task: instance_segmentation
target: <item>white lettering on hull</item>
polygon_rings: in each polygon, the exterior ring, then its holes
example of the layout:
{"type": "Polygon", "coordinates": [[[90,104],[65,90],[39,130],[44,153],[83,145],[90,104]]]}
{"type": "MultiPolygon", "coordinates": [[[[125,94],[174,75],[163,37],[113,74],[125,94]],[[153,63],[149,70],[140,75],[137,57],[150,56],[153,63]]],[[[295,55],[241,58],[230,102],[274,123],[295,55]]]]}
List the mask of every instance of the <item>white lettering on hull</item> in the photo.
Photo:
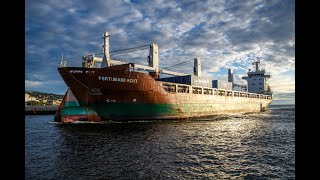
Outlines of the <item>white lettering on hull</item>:
{"type": "Polygon", "coordinates": [[[94,73],[94,71],[90,71],[86,70],[87,71],[77,70],[69,70],[69,73],[77,74],[81,73],[92,74],[94,73]]]}
{"type": "Polygon", "coordinates": [[[109,81],[116,82],[120,82],[124,83],[122,82],[133,83],[137,83],[137,79],[129,78],[112,77],[102,76],[98,76],[98,80],[101,81],[107,81],[111,82],[109,81]]]}

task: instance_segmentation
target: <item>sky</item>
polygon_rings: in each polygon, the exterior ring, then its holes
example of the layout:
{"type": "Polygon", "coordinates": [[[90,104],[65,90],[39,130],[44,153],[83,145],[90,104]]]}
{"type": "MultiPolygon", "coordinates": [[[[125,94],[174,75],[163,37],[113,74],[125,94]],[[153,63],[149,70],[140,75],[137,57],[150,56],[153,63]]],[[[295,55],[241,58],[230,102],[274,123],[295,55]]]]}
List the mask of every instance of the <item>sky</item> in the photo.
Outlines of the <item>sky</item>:
{"type": "MultiPolygon", "coordinates": [[[[289,0],[155,0],[151,1],[143,0],[72,0],[68,1],[58,0],[27,0],[25,4],[25,90],[61,94],[66,92],[67,86],[58,73],[57,68],[63,54],[68,66],[81,66],[82,56],[94,53],[102,53],[103,40],[102,36],[104,32],[110,32],[110,51],[135,47],[156,43],[159,47],[159,63],[160,69],[182,62],[191,60],[183,66],[177,66],[168,70],[190,74],[194,71],[192,59],[197,57],[201,59],[202,65],[202,76],[204,76],[227,81],[227,68],[232,68],[236,76],[234,81],[241,84],[246,82],[240,78],[246,75],[248,69],[254,69],[252,63],[258,56],[261,60],[260,67],[265,69],[272,76],[268,81],[272,89],[274,97],[273,104],[295,104],[295,0],[289,0]]],[[[147,65],[147,57],[150,50],[146,49],[126,54],[111,55],[111,59],[124,59],[124,61],[147,65]]]]}

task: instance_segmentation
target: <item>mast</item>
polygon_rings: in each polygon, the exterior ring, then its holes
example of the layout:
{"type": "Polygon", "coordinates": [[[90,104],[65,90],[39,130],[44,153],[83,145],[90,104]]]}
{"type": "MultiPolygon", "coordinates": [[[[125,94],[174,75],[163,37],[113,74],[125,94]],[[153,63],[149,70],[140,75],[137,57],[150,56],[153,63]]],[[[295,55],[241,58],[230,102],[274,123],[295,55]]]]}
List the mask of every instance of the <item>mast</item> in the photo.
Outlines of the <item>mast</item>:
{"type": "Polygon", "coordinates": [[[153,43],[149,45],[151,46],[150,47],[148,59],[148,63],[149,67],[153,67],[156,74],[157,73],[159,72],[159,66],[158,51],[158,45],[153,43]]]}
{"type": "Polygon", "coordinates": [[[252,63],[252,65],[255,65],[256,71],[260,71],[259,68],[260,59],[261,58],[257,57],[257,60],[252,63]]]}
{"type": "Polygon", "coordinates": [[[107,32],[105,32],[103,38],[104,38],[103,53],[103,58],[102,62],[101,67],[110,67],[110,55],[109,44],[109,40],[110,34],[107,32]]]}
{"type": "Polygon", "coordinates": [[[199,76],[200,78],[201,74],[201,63],[200,58],[194,58],[194,74],[195,76],[199,76]]]}
{"type": "Polygon", "coordinates": [[[232,70],[229,66],[228,71],[228,82],[234,83],[233,76],[233,68],[232,70]]]}

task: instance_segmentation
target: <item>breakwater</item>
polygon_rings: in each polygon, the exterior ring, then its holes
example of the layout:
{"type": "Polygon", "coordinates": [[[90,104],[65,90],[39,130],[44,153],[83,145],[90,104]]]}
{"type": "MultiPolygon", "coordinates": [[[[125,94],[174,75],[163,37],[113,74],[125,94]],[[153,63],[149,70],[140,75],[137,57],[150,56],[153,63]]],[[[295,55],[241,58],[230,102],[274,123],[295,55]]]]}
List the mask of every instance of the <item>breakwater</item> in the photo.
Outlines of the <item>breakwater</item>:
{"type": "Polygon", "coordinates": [[[51,115],[51,114],[53,115],[57,111],[59,106],[25,106],[25,115],[51,115]]]}

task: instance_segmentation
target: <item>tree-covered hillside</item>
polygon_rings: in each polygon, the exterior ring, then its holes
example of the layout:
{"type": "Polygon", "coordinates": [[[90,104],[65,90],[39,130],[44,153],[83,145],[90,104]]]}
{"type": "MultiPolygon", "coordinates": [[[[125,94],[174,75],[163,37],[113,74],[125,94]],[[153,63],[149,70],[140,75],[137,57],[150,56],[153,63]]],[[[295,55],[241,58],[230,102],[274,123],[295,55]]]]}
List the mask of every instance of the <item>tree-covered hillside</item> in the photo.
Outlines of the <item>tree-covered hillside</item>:
{"type": "Polygon", "coordinates": [[[52,100],[61,99],[65,96],[64,95],[60,95],[56,94],[47,93],[35,91],[26,91],[24,92],[28,94],[32,97],[35,97],[39,99],[52,100]]]}

